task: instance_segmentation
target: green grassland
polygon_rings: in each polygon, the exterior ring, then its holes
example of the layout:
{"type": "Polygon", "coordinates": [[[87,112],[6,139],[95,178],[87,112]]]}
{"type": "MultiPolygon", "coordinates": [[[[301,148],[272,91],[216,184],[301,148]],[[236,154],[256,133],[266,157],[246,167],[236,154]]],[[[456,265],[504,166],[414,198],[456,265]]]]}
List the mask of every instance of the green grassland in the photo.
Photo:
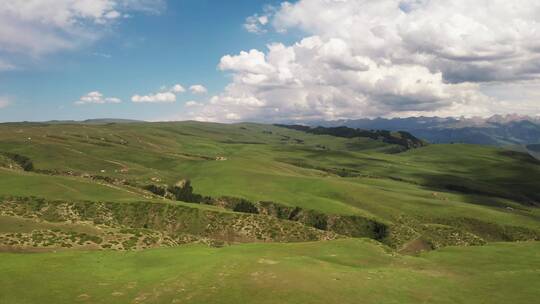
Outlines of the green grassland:
{"type": "Polygon", "coordinates": [[[404,151],[378,140],[317,135],[270,125],[244,123],[228,125],[193,122],[172,123],[52,124],[15,123],[0,126],[0,253],[0,289],[0,303],[74,303],[225,303],[229,302],[346,303],[455,303],[502,302],[528,303],[540,295],[538,241],[540,237],[540,162],[525,154],[500,148],[458,144],[434,145],[404,151]],[[179,201],[144,190],[149,185],[173,185],[182,180],[190,180],[194,193],[211,199],[212,204],[179,201]],[[220,197],[231,197],[257,207],[255,214],[224,209],[220,197]],[[261,202],[272,202],[277,214],[261,209],[261,202]],[[18,237],[28,239],[24,246],[13,242],[18,237]]]}
{"type": "Polygon", "coordinates": [[[432,252],[416,257],[397,255],[375,243],[360,238],[326,242],[286,244],[244,244],[216,249],[197,245],[166,249],[154,249],[138,252],[72,252],[36,254],[1,254],[0,273],[0,303],[23,303],[63,303],[453,303],[533,303],[538,296],[540,264],[538,243],[493,244],[479,247],[455,247],[432,252]]]}

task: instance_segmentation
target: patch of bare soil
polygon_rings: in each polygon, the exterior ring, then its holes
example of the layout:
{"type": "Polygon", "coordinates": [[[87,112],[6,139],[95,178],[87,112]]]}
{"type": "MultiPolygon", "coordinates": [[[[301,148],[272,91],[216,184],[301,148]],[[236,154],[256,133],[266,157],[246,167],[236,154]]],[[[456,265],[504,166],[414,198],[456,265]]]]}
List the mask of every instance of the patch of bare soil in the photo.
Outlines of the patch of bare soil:
{"type": "Polygon", "coordinates": [[[422,239],[415,239],[403,245],[403,246],[399,251],[399,253],[409,255],[415,255],[425,251],[429,251],[434,249],[432,245],[428,242],[422,239]]]}
{"type": "Polygon", "coordinates": [[[258,260],[258,263],[262,264],[273,265],[278,264],[279,262],[274,260],[266,259],[262,258],[258,260]]]}
{"type": "Polygon", "coordinates": [[[77,299],[77,300],[82,302],[83,301],[88,301],[91,297],[87,294],[82,294],[78,296],[77,299]]]}

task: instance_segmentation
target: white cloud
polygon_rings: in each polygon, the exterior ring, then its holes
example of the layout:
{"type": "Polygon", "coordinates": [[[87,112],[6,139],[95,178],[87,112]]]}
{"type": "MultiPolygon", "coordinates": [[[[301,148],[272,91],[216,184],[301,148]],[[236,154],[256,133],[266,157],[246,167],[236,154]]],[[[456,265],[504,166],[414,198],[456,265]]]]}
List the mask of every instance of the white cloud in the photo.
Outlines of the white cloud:
{"type": "Polygon", "coordinates": [[[261,16],[257,18],[258,22],[262,25],[266,25],[268,23],[269,19],[269,17],[267,16],[261,16]]]}
{"type": "Polygon", "coordinates": [[[157,93],[145,95],[135,95],[131,97],[132,102],[137,103],[174,103],[177,99],[177,95],[186,92],[185,88],[181,84],[176,84],[172,87],[162,86],[161,91],[157,93]]]}
{"type": "Polygon", "coordinates": [[[47,54],[59,51],[75,49],[93,42],[100,38],[108,25],[121,19],[125,13],[135,11],[147,11],[151,8],[161,9],[165,3],[161,0],[152,1],[144,0],[18,0],[13,1],[3,0],[0,3],[0,56],[7,58],[22,56],[38,57],[47,54]]]}
{"type": "Polygon", "coordinates": [[[200,106],[203,104],[196,101],[187,101],[185,104],[186,107],[195,107],[200,106]]]}
{"type": "Polygon", "coordinates": [[[171,92],[178,93],[182,93],[186,91],[184,87],[182,85],[178,84],[174,85],[170,90],[171,92]]]}
{"type": "Polygon", "coordinates": [[[10,100],[6,97],[4,97],[0,96],[0,109],[4,108],[10,105],[11,104],[10,100]]]}
{"type": "Polygon", "coordinates": [[[115,19],[120,17],[121,15],[122,14],[117,11],[113,10],[112,10],[108,12],[103,16],[107,19],[115,19]]]}
{"type": "Polygon", "coordinates": [[[530,92],[540,90],[540,53],[540,2],[533,0],[508,1],[500,0],[481,0],[472,2],[465,0],[301,0],[294,3],[285,2],[275,11],[264,15],[271,19],[259,21],[259,14],[248,18],[247,24],[254,24],[257,33],[263,23],[273,26],[278,31],[301,30],[306,37],[291,45],[272,44],[264,51],[254,49],[222,57],[218,69],[232,73],[232,81],[221,94],[214,96],[199,110],[193,113],[193,117],[209,120],[231,121],[236,120],[263,120],[328,119],[385,116],[430,115],[487,115],[498,112],[522,109],[532,114],[540,113],[540,102],[530,93],[524,99],[508,98],[500,93],[511,84],[529,82],[530,92]],[[499,83],[500,90],[486,90],[486,84],[499,83]]]}
{"type": "Polygon", "coordinates": [[[160,92],[160,93],[145,95],[144,96],[136,95],[132,96],[131,101],[135,103],[172,103],[176,101],[176,95],[172,92],[160,92]]]}
{"type": "Polygon", "coordinates": [[[98,91],[92,91],[83,96],[81,96],[79,100],[75,102],[76,105],[97,104],[117,104],[122,102],[121,99],[114,97],[104,97],[103,94],[98,91]]]}
{"type": "Polygon", "coordinates": [[[269,21],[270,16],[268,15],[264,15],[258,16],[260,15],[256,14],[247,18],[246,17],[246,21],[244,25],[244,29],[251,33],[260,34],[268,32],[265,28],[269,21]]]}
{"type": "Polygon", "coordinates": [[[248,52],[241,51],[239,55],[235,56],[227,55],[221,58],[219,65],[219,68],[224,71],[229,70],[235,72],[242,72],[254,74],[261,73],[272,72],[273,68],[271,65],[266,62],[264,53],[255,49],[253,49],[248,52]]]}
{"type": "Polygon", "coordinates": [[[192,94],[206,94],[207,92],[207,88],[202,85],[193,85],[189,88],[192,94]]]}
{"type": "Polygon", "coordinates": [[[540,116],[540,79],[535,80],[514,82],[494,82],[482,84],[480,90],[485,94],[494,98],[495,100],[490,106],[490,113],[501,114],[514,113],[524,115],[540,116]],[[513,109],[510,111],[507,109],[513,109]]]}
{"type": "Polygon", "coordinates": [[[263,9],[263,13],[259,14],[255,14],[246,18],[244,25],[243,25],[245,30],[251,33],[258,34],[262,34],[268,32],[268,26],[270,25],[270,21],[276,11],[276,8],[270,5],[266,5],[263,9]]]}
{"type": "Polygon", "coordinates": [[[307,1],[303,0],[295,4],[284,4],[276,14],[272,24],[282,30],[299,28],[312,35],[318,35],[324,39],[339,38],[344,39],[354,51],[379,60],[390,60],[394,63],[404,62],[423,65],[433,70],[440,70],[447,81],[455,82],[524,79],[540,73],[540,67],[530,67],[531,63],[536,62],[540,53],[540,25],[537,21],[540,16],[540,2],[533,0],[508,1],[500,0],[481,0],[472,2],[465,0],[389,0],[373,1],[365,0],[347,1],[321,0],[307,1]],[[323,15],[313,14],[317,11],[326,11],[323,15]]]}

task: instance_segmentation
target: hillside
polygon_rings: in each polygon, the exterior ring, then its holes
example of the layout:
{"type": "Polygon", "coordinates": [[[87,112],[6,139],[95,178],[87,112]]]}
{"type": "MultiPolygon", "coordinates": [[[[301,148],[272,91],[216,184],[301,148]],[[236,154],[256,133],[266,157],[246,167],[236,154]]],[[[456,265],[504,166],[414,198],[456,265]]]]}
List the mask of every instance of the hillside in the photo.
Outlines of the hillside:
{"type": "Polygon", "coordinates": [[[531,156],[535,157],[535,158],[540,160],[540,144],[536,144],[534,145],[530,145],[526,146],[527,151],[531,156]]]}
{"type": "MultiPolygon", "coordinates": [[[[372,302],[449,302],[441,297],[444,289],[472,284],[482,292],[461,294],[450,302],[483,301],[496,292],[500,304],[508,300],[510,287],[529,280],[540,265],[536,252],[540,238],[539,186],[540,162],[527,154],[494,147],[461,144],[429,145],[400,133],[381,133],[376,136],[344,136],[319,129],[314,133],[298,128],[246,123],[229,125],[197,122],[145,123],[140,122],[94,123],[0,123],[0,259],[0,303],[37,303],[44,297],[55,303],[87,302],[106,303],[113,297],[117,303],[226,302],[262,302],[271,293],[286,302],[333,302],[323,294],[324,286],[338,293],[340,302],[353,303],[384,282],[387,287],[371,297],[372,302]],[[20,286],[33,285],[54,273],[55,277],[23,297],[20,286]],[[470,273],[471,261],[480,258],[502,264],[481,266],[470,273]],[[501,271],[514,273],[487,284],[483,279],[501,271]],[[48,265],[36,273],[27,265],[48,265]],[[407,144],[380,135],[397,136],[407,144]],[[20,252],[41,252],[27,256],[20,252]]],[[[533,283],[520,295],[522,304],[539,295],[533,283]]]]}
{"type": "Polygon", "coordinates": [[[404,150],[426,146],[428,144],[407,132],[400,131],[392,132],[384,130],[367,130],[344,127],[332,127],[328,128],[322,127],[316,127],[312,128],[308,126],[296,125],[282,125],[278,124],[275,126],[297,130],[312,134],[323,135],[329,135],[337,137],[350,138],[367,138],[375,140],[379,140],[385,143],[399,146],[401,150],[397,150],[396,152],[400,152],[404,150]]]}

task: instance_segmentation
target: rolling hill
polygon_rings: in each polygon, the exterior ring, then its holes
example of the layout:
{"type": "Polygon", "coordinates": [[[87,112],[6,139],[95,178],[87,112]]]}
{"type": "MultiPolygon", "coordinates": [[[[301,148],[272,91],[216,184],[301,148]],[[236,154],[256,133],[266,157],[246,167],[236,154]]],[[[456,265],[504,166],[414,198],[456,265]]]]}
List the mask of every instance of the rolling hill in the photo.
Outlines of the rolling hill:
{"type": "Polygon", "coordinates": [[[223,124],[192,122],[159,123],[95,121],[88,123],[0,123],[0,271],[0,302],[5,303],[112,303],[225,303],[229,302],[356,303],[361,299],[375,303],[453,303],[458,302],[527,303],[539,296],[536,277],[539,270],[538,243],[540,239],[540,162],[528,154],[497,147],[462,144],[425,144],[409,134],[396,132],[342,136],[333,129],[310,129],[249,123],[223,124]],[[521,286],[519,296],[511,291],[521,286]],[[450,294],[447,290],[464,290],[450,294]]]}

